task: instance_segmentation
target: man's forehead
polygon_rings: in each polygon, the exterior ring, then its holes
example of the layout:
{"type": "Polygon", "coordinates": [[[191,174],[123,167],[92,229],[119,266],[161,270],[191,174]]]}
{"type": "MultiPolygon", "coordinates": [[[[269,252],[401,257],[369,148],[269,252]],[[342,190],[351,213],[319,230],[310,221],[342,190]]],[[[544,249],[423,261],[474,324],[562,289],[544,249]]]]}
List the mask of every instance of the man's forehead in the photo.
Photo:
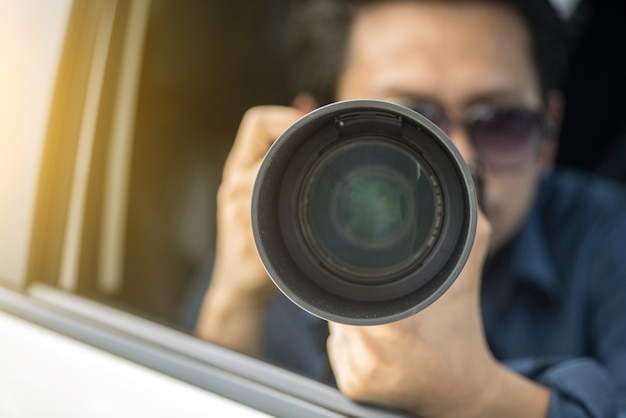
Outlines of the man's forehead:
{"type": "Polygon", "coordinates": [[[502,45],[528,48],[529,40],[527,31],[521,18],[509,8],[496,4],[480,2],[446,2],[393,1],[381,3],[365,9],[356,17],[351,33],[351,48],[361,48],[372,53],[381,52],[378,47],[391,45],[398,49],[415,46],[441,53],[442,46],[448,52],[469,53],[478,51],[491,52],[502,52],[502,45]],[[398,42],[399,38],[404,38],[407,42],[398,42]]]}
{"type": "Polygon", "coordinates": [[[361,78],[368,79],[374,89],[397,89],[439,95],[446,89],[477,89],[477,93],[527,89],[528,83],[532,86],[537,84],[526,31],[520,18],[507,8],[481,3],[465,3],[461,6],[429,2],[389,2],[364,10],[355,22],[351,36],[347,67],[361,68],[361,78]]]}

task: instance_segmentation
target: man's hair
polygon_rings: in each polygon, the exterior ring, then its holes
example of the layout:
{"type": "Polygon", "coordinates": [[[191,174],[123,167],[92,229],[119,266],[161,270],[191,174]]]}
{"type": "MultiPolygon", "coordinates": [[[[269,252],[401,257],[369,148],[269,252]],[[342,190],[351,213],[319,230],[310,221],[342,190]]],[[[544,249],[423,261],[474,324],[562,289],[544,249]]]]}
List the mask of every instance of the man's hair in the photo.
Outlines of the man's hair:
{"type": "Polygon", "coordinates": [[[291,85],[295,92],[307,92],[313,95],[319,105],[326,104],[335,100],[337,83],[344,66],[347,53],[349,36],[355,19],[362,10],[377,4],[406,1],[449,3],[485,3],[504,6],[509,8],[520,16],[525,24],[530,38],[532,55],[539,79],[542,94],[558,86],[562,79],[566,57],[565,26],[560,20],[547,0],[311,0],[302,2],[293,11],[288,22],[286,32],[287,62],[291,85]]]}

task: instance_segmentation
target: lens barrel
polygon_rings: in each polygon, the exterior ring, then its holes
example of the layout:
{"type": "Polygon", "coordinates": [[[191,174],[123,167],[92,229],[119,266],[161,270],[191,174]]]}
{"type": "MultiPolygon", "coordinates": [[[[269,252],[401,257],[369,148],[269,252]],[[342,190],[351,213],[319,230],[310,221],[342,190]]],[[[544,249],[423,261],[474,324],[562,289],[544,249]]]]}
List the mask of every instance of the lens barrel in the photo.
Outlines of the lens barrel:
{"type": "Polygon", "coordinates": [[[324,319],[354,325],[373,325],[399,320],[422,310],[442,295],[458,276],[468,257],[474,238],[477,214],[477,199],[471,173],[457,149],[443,132],[420,114],[397,104],[370,100],[353,100],[330,104],[305,115],[285,131],[272,146],[263,160],[254,186],[252,198],[252,229],[259,255],[270,277],[284,294],[303,309],[324,319]]]}

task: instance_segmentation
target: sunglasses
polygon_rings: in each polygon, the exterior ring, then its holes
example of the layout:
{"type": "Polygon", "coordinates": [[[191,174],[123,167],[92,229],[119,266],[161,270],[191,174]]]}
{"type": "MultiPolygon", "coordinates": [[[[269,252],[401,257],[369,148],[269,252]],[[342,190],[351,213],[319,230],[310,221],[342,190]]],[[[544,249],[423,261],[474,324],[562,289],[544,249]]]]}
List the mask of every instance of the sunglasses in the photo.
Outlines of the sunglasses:
{"type": "MultiPolygon", "coordinates": [[[[508,107],[495,107],[487,105],[478,105],[467,108],[460,122],[464,128],[474,148],[485,164],[494,168],[507,169],[514,168],[525,162],[537,149],[540,142],[547,132],[544,118],[541,112],[524,108],[508,107]]],[[[428,103],[411,104],[409,107],[426,117],[448,135],[452,132],[455,122],[440,105],[428,103]]]]}

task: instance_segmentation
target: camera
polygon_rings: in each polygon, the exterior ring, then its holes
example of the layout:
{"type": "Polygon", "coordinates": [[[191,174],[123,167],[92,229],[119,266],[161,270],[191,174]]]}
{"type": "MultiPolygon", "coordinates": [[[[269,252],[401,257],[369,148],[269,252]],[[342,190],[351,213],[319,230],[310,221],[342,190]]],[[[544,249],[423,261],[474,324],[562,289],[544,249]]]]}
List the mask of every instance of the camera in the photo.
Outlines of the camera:
{"type": "Polygon", "coordinates": [[[450,139],[433,123],[418,113],[401,105],[376,100],[349,100],[330,104],[319,108],[299,119],[282,134],[270,148],[259,169],[252,193],[251,217],[254,240],[261,260],[269,276],[285,295],[303,309],[326,320],[355,325],[374,325],[395,321],[417,313],[439,298],[451,285],[459,274],[469,256],[475,233],[478,208],[476,190],[471,171],[450,139]]]}

